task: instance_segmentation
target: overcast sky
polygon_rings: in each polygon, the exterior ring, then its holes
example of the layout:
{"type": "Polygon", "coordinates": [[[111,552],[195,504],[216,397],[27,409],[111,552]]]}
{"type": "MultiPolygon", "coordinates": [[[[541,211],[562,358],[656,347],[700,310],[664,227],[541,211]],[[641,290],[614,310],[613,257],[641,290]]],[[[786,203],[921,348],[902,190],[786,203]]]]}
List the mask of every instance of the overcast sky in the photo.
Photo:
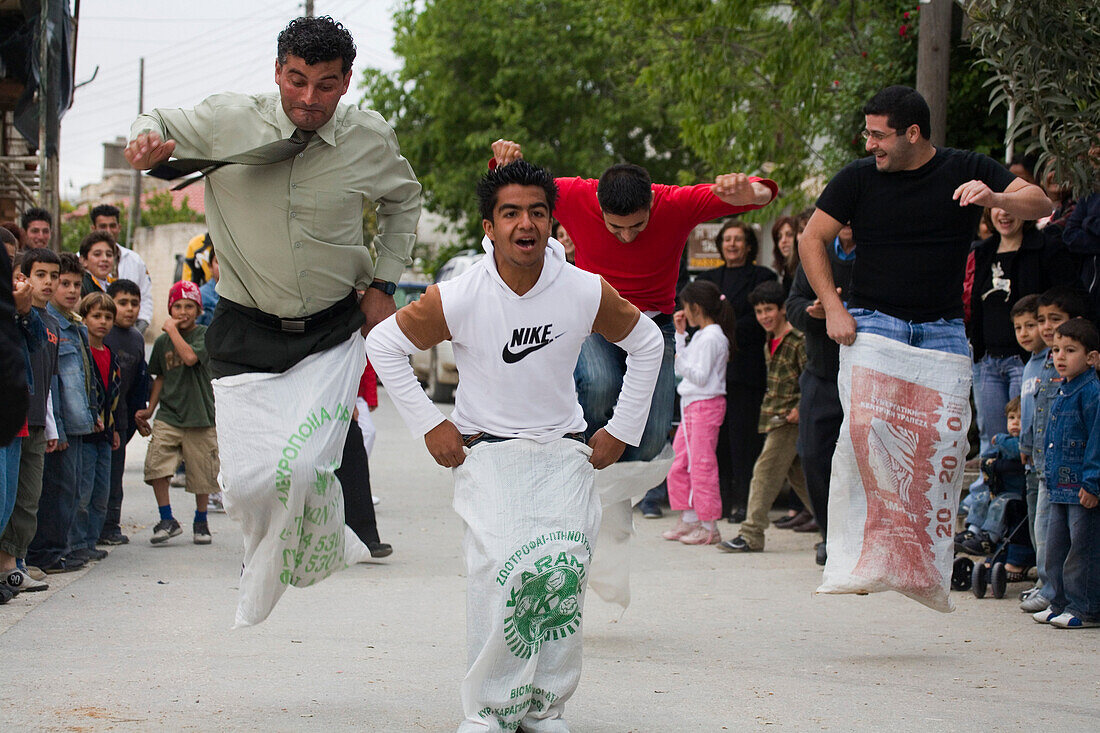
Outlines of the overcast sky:
{"type": "MultiPolygon", "coordinates": [[[[84,0],[80,8],[75,79],[78,84],[89,79],[98,64],[98,74],[92,82],[76,90],[73,105],[62,120],[60,179],[63,196],[73,198],[81,185],[101,179],[104,142],[127,134],[137,112],[139,58],[145,57],[144,109],[158,107],[190,107],[210,94],[222,91],[251,93],[275,90],[274,77],[275,38],[288,21],[303,13],[303,4],[294,0],[195,0],[168,2],[164,0],[84,0]]],[[[392,8],[396,0],[315,0],[315,15],[331,15],[349,28],[358,46],[352,86],[344,100],[356,104],[362,94],[358,89],[361,70],[371,66],[390,71],[398,64],[392,54],[392,8]]]]}

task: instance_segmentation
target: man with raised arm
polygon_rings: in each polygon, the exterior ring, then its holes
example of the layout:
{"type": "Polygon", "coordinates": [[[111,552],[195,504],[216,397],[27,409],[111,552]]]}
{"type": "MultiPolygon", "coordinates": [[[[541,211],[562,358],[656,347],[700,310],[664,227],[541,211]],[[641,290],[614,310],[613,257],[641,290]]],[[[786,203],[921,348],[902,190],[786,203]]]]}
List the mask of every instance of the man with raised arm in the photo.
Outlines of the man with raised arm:
{"type": "MultiPolygon", "coordinates": [[[[559,201],[554,214],[574,239],[576,267],[599,275],[661,328],[664,341],[663,358],[646,429],[638,447],[625,450],[623,460],[650,460],[660,452],[668,438],[673,414],[675,387],[673,368],[674,336],[671,315],[675,309],[676,285],[682,253],[691,229],[701,223],[763,207],[775,199],[779,187],[772,181],[739,173],[718,175],[714,182],[688,186],[654,185],[644,167],[621,163],[608,168],[599,179],[558,178],[559,201]]],[[[584,343],[575,372],[576,386],[590,435],[604,425],[612,414],[624,370],[624,351],[595,333],[584,343]]],[[[499,139],[493,143],[494,164],[503,165],[523,156],[519,143],[499,139]]]]}
{"type": "Polygon", "coordinates": [[[217,403],[218,438],[227,509],[245,528],[246,551],[237,621],[241,625],[263,621],[286,585],[310,585],[346,563],[344,536],[328,526],[343,519],[339,485],[331,474],[340,455],[359,378],[364,366],[362,334],[396,310],[392,293],[411,252],[420,210],[420,186],[400,151],[393,131],[378,113],[339,103],[350,85],[356,49],[350,33],[330,17],[294,19],[279,35],[274,70],[278,93],[213,95],[192,109],[158,109],[135,120],[125,155],[134,168],[171,179],[196,172],[205,176],[208,225],[220,260],[219,301],[205,339],[217,403]],[[364,244],[362,218],[367,198],[378,204],[377,262],[364,244]],[[323,511],[303,511],[305,502],[324,500],[323,511]],[[330,517],[325,527],[313,526],[310,516],[330,517]],[[332,400],[324,405],[307,402],[324,394],[332,400]],[[256,408],[265,411],[263,419],[253,419],[256,408]]]}
{"type": "Polygon", "coordinates": [[[564,704],[578,684],[581,663],[580,625],[587,575],[601,515],[600,501],[593,488],[594,470],[608,466],[642,437],[662,356],[662,340],[658,327],[618,294],[604,279],[566,263],[563,246],[548,237],[558,189],[548,172],[519,159],[490,171],[477,186],[487,255],[460,277],[434,285],[418,300],[377,326],[366,339],[369,357],[406,422],[440,465],[454,469],[456,509],[466,524],[468,671],[460,689],[465,719],[459,731],[507,730],[560,731],[564,704]],[[573,371],[581,346],[594,333],[626,352],[626,366],[613,416],[585,441],[586,423],[574,389],[573,371]],[[450,421],[430,402],[416,381],[407,355],[451,339],[460,380],[450,421]]]}

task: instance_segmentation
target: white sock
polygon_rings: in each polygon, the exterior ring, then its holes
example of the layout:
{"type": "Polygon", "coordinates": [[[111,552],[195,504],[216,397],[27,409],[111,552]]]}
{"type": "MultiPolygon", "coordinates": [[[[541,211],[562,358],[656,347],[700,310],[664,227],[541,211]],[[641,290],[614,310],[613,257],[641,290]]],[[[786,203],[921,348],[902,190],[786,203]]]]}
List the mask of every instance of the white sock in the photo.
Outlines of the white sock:
{"type": "Polygon", "coordinates": [[[701,526],[706,529],[712,531],[716,530],[717,525],[715,521],[701,521],[701,526]]]}
{"type": "Polygon", "coordinates": [[[692,524],[698,522],[698,515],[694,509],[689,509],[682,512],[681,520],[686,523],[692,524]]]}

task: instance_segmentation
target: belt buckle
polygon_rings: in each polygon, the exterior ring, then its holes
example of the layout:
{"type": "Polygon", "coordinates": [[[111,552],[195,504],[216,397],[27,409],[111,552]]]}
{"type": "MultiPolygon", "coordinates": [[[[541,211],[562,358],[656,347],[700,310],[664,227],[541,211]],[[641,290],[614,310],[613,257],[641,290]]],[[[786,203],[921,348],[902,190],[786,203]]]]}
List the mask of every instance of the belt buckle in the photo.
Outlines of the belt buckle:
{"type": "Polygon", "coordinates": [[[305,333],[306,327],[305,319],[280,319],[280,327],[282,332],[291,333],[305,333]]]}

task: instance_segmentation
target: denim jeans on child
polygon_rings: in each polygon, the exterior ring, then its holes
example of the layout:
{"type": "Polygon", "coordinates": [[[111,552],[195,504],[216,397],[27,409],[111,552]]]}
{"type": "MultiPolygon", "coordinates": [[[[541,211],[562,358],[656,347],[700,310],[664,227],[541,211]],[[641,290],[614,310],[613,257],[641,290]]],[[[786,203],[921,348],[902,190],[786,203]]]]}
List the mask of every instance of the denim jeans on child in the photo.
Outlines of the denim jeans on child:
{"type": "Polygon", "coordinates": [[[79,483],[80,490],[76,500],[74,516],[69,535],[69,551],[80,549],[94,549],[105,519],[110,489],[111,455],[111,442],[104,440],[86,440],[83,444],[83,468],[79,483]]]}
{"type": "Polygon", "coordinates": [[[5,529],[15,504],[19,471],[19,465],[22,440],[14,437],[9,445],[0,448],[0,534],[5,529]]]}
{"type": "MultiPolygon", "coordinates": [[[[626,367],[626,352],[595,333],[587,337],[583,343],[574,374],[578,396],[587,425],[586,438],[590,437],[610,419],[619,396],[626,367]]],[[[650,413],[640,443],[637,447],[627,446],[620,461],[648,461],[659,454],[668,440],[674,411],[675,390],[674,359],[675,355],[674,328],[670,322],[661,327],[664,343],[664,352],[658,378],[654,388],[650,413]]]]}
{"type": "Polygon", "coordinates": [[[1043,594],[1050,599],[1053,614],[1067,612],[1084,621],[1100,622],[1100,507],[1086,509],[1079,504],[1051,503],[1046,552],[1046,570],[1049,594],[1043,594]]]}
{"type": "Polygon", "coordinates": [[[43,476],[43,486],[39,504],[36,533],[27,553],[27,564],[43,567],[52,566],[68,552],[69,534],[73,521],[79,478],[83,473],[83,436],[69,436],[67,449],[46,454],[43,476]]]}

